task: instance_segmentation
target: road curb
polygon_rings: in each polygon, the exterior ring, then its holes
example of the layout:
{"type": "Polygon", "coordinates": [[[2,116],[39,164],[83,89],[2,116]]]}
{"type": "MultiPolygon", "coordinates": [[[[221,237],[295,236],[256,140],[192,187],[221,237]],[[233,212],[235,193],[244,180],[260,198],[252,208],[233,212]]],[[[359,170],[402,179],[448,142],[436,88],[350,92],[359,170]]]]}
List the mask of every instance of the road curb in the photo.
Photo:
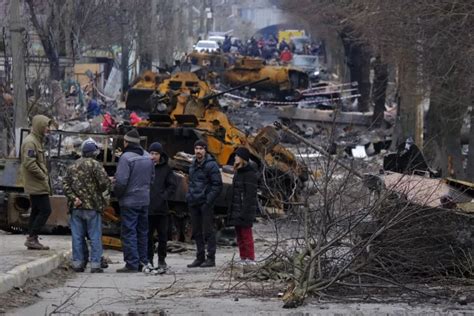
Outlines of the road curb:
{"type": "Polygon", "coordinates": [[[15,287],[21,287],[28,279],[35,278],[42,276],[47,274],[56,268],[67,258],[71,256],[71,250],[69,250],[56,253],[52,255],[45,258],[41,258],[33,261],[26,264],[20,265],[9,271],[5,273],[0,273],[0,293],[6,292],[15,287]]]}

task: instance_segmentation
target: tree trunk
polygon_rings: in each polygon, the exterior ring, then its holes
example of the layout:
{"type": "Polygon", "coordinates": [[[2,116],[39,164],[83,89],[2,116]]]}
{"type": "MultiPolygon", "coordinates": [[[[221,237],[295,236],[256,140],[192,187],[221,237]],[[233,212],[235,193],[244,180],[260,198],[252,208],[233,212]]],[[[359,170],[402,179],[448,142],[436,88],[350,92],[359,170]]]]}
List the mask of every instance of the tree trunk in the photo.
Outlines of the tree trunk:
{"type": "Polygon", "coordinates": [[[373,119],[372,119],[374,128],[381,127],[384,117],[386,98],[386,92],[388,81],[388,69],[387,64],[382,62],[380,56],[378,56],[375,61],[374,66],[374,76],[372,96],[374,105],[373,119]]]}
{"type": "Polygon", "coordinates": [[[370,55],[371,57],[370,50],[365,44],[355,43],[350,37],[351,29],[340,33],[341,38],[343,42],[348,65],[350,72],[351,82],[358,82],[358,91],[360,94],[358,101],[358,110],[362,112],[366,112],[370,110],[370,55]]]}
{"type": "Polygon", "coordinates": [[[453,177],[457,179],[465,179],[465,172],[463,166],[463,160],[461,146],[461,130],[463,123],[463,119],[466,113],[466,108],[467,100],[466,96],[459,95],[460,88],[465,84],[462,76],[461,76],[454,70],[446,73],[441,83],[433,86],[430,97],[430,106],[427,117],[427,125],[426,158],[431,162],[433,167],[442,170],[442,176],[453,177]]]}
{"type": "Polygon", "coordinates": [[[129,68],[128,70],[129,62],[129,43],[127,43],[123,38],[122,43],[121,61],[122,83],[122,100],[126,99],[125,98],[125,94],[128,90],[129,84],[129,68]]]}
{"type": "Polygon", "coordinates": [[[470,123],[469,144],[468,155],[467,172],[467,180],[471,182],[474,182],[474,108],[472,108],[470,114],[470,123]]]}
{"type": "Polygon", "coordinates": [[[24,55],[25,57],[24,35],[25,29],[21,19],[20,10],[20,0],[12,0],[10,3],[10,27],[12,46],[12,57],[14,93],[14,128],[16,129],[28,127],[28,106],[26,97],[25,64],[24,55]]]}
{"type": "Polygon", "coordinates": [[[156,13],[156,7],[158,4],[154,1],[146,1],[137,13],[139,15],[136,17],[137,31],[137,48],[139,59],[139,72],[143,74],[143,71],[152,69],[153,53],[153,44],[155,32],[150,32],[150,28],[154,30],[156,29],[156,15],[152,14],[156,13]]]}
{"type": "Polygon", "coordinates": [[[400,101],[399,108],[398,127],[399,143],[409,137],[413,137],[416,141],[417,125],[418,106],[420,102],[420,98],[417,89],[417,85],[418,81],[416,64],[408,62],[406,62],[400,65],[399,70],[400,101]]]}
{"type": "Polygon", "coordinates": [[[447,156],[447,160],[446,175],[453,178],[458,179],[465,179],[465,172],[463,166],[463,161],[460,137],[461,139],[461,125],[456,126],[451,127],[453,128],[446,127],[446,131],[443,135],[443,139],[445,146],[447,156]]]}
{"type": "Polygon", "coordinates": [[[59,121],[63,122],[64,121],[69,120],[72,115],[73,111],[71,111],[68,107],[65,96],[63,90],[59,81],[53,80],[52,80],[51,84],[51,88],[53,100],[53,107],[52,107],[55,111],[55,117],[57,117],[59,121]]]}
{"type": "Polygon", "coordinates": [[[158,54],[157,58],[161,67],[168,67],[173,65],[173,48],[178,39],[176,36],[176,31],[173,27],[173,21],[176,20],[173,16],[175,3],[170,0],[162,0],[159,9],[159,19],[157,32],[156,36],[157,42],[156,53],[158,54]]]}

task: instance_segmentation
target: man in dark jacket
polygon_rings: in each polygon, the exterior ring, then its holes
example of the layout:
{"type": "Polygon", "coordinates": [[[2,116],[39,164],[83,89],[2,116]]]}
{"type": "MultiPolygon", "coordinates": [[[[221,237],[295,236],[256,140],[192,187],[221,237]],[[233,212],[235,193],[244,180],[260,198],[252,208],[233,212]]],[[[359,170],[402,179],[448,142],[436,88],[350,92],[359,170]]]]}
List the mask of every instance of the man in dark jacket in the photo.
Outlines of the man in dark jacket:
{"type": "Polygon", "coordinates": [[[139,272],[144,266],[148,265],[147,243],[148,239],[148,210],[150,199],[150,187],[154,177],[154,165],[149,155],[140,145],[140,136],[136,130],[131,130],[124,136],[124,152],[119,160],[115,176],[114,192],[119,201],[121,221],[121,237],[124,255],[125,267],[117,270],[117,272],[139,272]]]}
{"type": "Polygon", "coordinates": [[[148,241],[148,260],[153,266],[154,248],[154,233],[158,230],[158,267],[163,269],[167,266],[165,261],[167,248],[168,232],[168,217],[169,215],[168,200],[175,193],[177,184],[173,171],[168,164],[168,156],[164,151],[162,146],[159,142],[155,142],[150,145],[149,150],[150,155],[155,167],[155,177],[150,190],[149,222],[148,241]]]}
{"type": "Polygon", "coordinates": [[[51,189],[49,181],[49,173],[47,169],[43,144],[45,136],[49,133],[49,128],[51,123],[51,119],[43,115],[37,115],[33,117],[31,132],[23,141],[21,148],[21,172],[23,179],[25,192],[30,195],[31,207],[31,212],[29,220],[29,234],[24,244],[28,249],[37,250],[47,250],[50,248],[41,244],[38,239],[38,235],[48,219],[51,212],[49,196],[51,193],[51,189]]]}
{"type": "Polygon", "coordinates": [[[257,199],[257,186],[258,178],[256,169],[253,163],[249,162],[250,157],[250,153],[248,149],[244,147],[239,147],[235,153],[235,160],[234,167],[235,173],[233,179],[231,207],[230,208],[228,224],[236,227],[235,228],[241,261],[241,263],[250,264],[254,263],[255,257],[253,236],[252,232],[252,228],[258,206],[257,199]]]}
{"type": "Polygon", "coordinates": [[[214,227],[214,217],[213,210],[215,202],[219,195],[223,186],[218,164],[212,156],[207,153],[207,144],[201,140],[197,140],[194,145],[195,157],[189,170],[189,186],[186,198],[190,209],[193,235],[197,249],[196,259],[192,263],[188,265],[189,268],[200,267],[215,267],[216,238],[214,227]],[[205,253],[206,243],[207,245],[207,260],[205,253]]]}

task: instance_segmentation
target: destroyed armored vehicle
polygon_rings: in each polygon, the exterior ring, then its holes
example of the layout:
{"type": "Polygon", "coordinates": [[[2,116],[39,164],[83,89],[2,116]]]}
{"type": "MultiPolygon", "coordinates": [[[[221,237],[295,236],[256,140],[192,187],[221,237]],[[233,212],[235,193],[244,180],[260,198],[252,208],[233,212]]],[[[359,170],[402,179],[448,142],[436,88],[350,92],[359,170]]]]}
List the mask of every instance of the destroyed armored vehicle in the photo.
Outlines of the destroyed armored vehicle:
{"type": "Polygon", "coordinates": [[[222,75],[222,81],[229,86],[235,86],[266,78],[270,79],[255,86],[257,96],[267,99],[283,100],[287,98],[298,98],[297,90],[305,89],[309,87],[309,78],[306,72],[290,66],[266,65],[264,60],[256,58],[244,57],[238,59],[233,66],[226,70],[222,75]]]}
{"type": "MultiPolygon", "coordinates": [[[[141,136],[146,136],[149,142],[159,141],[171,157],[175,156],[178,152],[193,153],[193,144],[198,138],[206,141],[208,145],[208,150],[216,159],[220,165],[233,165],[234,150],[240,146],[248,147],[253,159],[270,178],[278,179],[278,181],[270,181],[275,187],[288,188],[288,192],[282,195],[290,199],[289,192],[292,183],[306,180],[307,172],[305,168],[298,163],[294,155],[279,143],[279,135],[273,127],[269,126],[264,128],[255,136],[247,135],[236,127],[232,123],[220,108],[217,97],[223,93],[214,94],[208,84],[198,78],[196,74],[188,72],[182,72],[174,75],[159,85],[158,90],[144,103],[151,104],[148,120],[140,123],[137,127],[141,136]]],[[[127,107],[132,111],[137,108],[127,107]]],[[[127,128],[120,132],[125,133],[127,128]]],[[[145,108],[140,104],[140,109],[145,108]]]]}
{"type": "Polygon", "coordinates": [[[150,107],[147,101],[153,93],[157,90],[159,85],[166,79],[170,77],[167,73],[158,73],[150,71],[146,71],[138,77],[130,84],[131,88],[127,91],[126,104],[127,108],[132,108],[146,110],[150,107]]]}
{"type": "Polygon", "coordinates": [[[228,54],[204,53],[199,53],[195,52],[188,55],[193,64],[198,65],[207,70],[207,74],[214,80],[214,77],[219,77],[221,82],[226,86],[233,87],[246,84],[266,78],[269,79],[252,86],[255,90],[255,95],[250,95],[269,100],[284,100],[288,97],[297,97],[297,90],[306,89],[309,85],[309,76],[306,70],[291,66],[267,65],[263,59],[251,57],[234,57],[228,54]]]}
{"type": "MultiPolygon", "coordinates": [[[[118,136],[99,134],[84,134],[75,132],[57,131],[51,131],[45,149],[45,153],[50,174],[50,184],[53,192],[50,198],[52,212],[45,226],[44,231],[61,233],[67,231],[68,225],[68,211],[67,200],[63,193],[62,180],[67,167],[79,157],[80,147],[83,141],[89,138],[94,139],[101,148],[101,153],[98,158],[102,163],[109,175],[114,175],[117,161],[114,155],[114,144],[118,144],[118,136]]],[[[0,229],[21,232],[27,228],[31,209],[30,198],[23,190],[23,181],[20,171],[21,157],[9,158],[0,160],[0,229]]],[[[104,210],[103,224],[105,234],[119,235],[119,225],[113,219],[117,217],[113,209],[104,210]]],[[[21,132],[20,147],[22,141],[29,131],[24,128],[21,132]]],[[[112,203],[118,212],[118,206],[116,201],[112,203]]]]}

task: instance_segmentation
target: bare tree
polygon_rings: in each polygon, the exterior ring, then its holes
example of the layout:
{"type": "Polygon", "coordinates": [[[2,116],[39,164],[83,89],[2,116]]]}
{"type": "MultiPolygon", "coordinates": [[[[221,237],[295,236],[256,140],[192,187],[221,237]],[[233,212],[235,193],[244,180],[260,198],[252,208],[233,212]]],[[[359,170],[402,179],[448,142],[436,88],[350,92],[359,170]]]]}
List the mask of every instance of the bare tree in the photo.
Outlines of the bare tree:
{"type": "Polygon", "coordinates": [[[447,1],[449,0],[431,1],[425,0],[414,3],[409,1],[383,2],[373,0],[355,1],[333,1],[320,0],[299,2],[295,4],[290,1],[279,1],[285,9],[310,21],[318,20],[329,28],[335,28],[339,30],[350,30],[351,41],[368,46],[372,52],[381,57],[381,61],[396,69],[399,101],[399,115],[394,139],[413,136],[419,145],[425,142],[427,155],[435,168],[439,168],[444,175],[454,175],[459,178],[465,178],[465,173],[461,166],[460,131],[472,90],[472,78],[473,68],[471,55],[473,50],[472,30],[474,23],[474,8],[471,2],[466,0],[447,1]],[[426,135],[423,135],[423,110],[421,106],[422,101],[428,95],[430,100],[430,108],[426,122],[426,135]]]}

